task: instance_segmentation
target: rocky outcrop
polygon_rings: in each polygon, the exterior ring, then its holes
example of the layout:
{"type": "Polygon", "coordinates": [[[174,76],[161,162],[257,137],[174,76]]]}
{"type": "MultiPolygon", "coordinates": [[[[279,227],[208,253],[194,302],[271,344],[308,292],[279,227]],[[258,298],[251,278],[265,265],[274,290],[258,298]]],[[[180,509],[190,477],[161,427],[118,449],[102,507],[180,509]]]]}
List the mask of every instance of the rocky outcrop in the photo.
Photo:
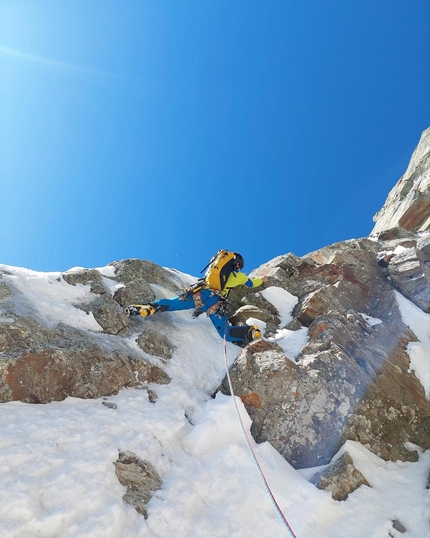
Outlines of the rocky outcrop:
{"type": "Polygon", "coordinates": [[[330,492],[334,500],[343,501],[347,499],[348,495],[363,485],[370,486],[363,474],[354,467],[352,458],[346,451],[340,458],[321,472],[317,473],[312,477],[311,482],[320,489],[330,492]]]}
{"type": "Polygon", "coordinates": [[[0,327],[0,402],[15,400],[32,403],[44,403],[63,400],[68,396],[83,398],[94,398],[115,393],[124,387],[136,386],[139,382],[168,383],[169,379],[163,370],[140,358],[134,358],[128,353],[107,351],[86,332],[60,324],[54,331],[44,328],[31,318],[16,318],[11,322],[0,327]]]}
{"type": "Polygon", "coordinates": [[[103,295],[107,293],[107,289],[105,287],[102,282],[102,276],[100,272],[94,269],[75,269],[63,274],[62,277],[68,284],[75,286],[78,284],[90,286],[90,291],[95,294],[103,295]]]}
{"type": "Polygon", "coordinates": [[[124,501],[134,507],[136,511],[146,518],[148,517],[146,506],[155,491],[161,488],[162,484],[162,480],[153,466],[149,463],[139,458],[136,454],[126,451],[121,451],[115,465],[115,473],[120,483],[128,489],[123,497],[124,501]]]}
{"type": "Polygon", "coordinates": [[[8,286],[3,282],[0,279],[0,299],[2,299],[13,296],[12,295],[12,292],[8,286]]]}
{"type": "Polygon", "coordinates": [[[79,284],[90,287],[90,292],[95,296],[89,303],[82,303],[79,307],[88,314],[92,313],[98,324],[102,327],[103,331],[109,334],[117,334],[128,325],[125,315],[118,309],[118,304],[111,296],[108,289],[103,284],[103,278],[99,271],[93,269],[89,270],[85,269],[80,270],[74,270],[63,274],[62,277],[68,284],[75,286],[79,284]]]}
{"type": "Polygon", "coordinates": [[[164,287],[168,289],[177,290],[181,288],[181,284],[174,279],[169,271],[162,267],[148,260],[132,259],[128,259],[114,262],[110,264],[115,270],[114,280],[126,286],[135,283],[141,284],[144,289],[148,290],[148,284],[156,284],[164,287]]]}
{"type": "Polygon", "coordinates": [[[406,248],[397,249],[395,253],[386,256],[387,261],[386,270],[388,276],[392,284],[406,297],[407,297],[425,312],[430,313],[430,254],[427,252],[430,245],[430,233],[420,239],[416,244],[417,245],[406,248]]]}
{"type": "MultiPolygon", "coordinates": [[[[417,338],[401,321],[393,299],[391,310],[386,312],[386,318],[398,318],[370,327],[361,314],[353,310],[343,312],[332,310],[317,316],[309,327],[310,339],[294,364],[276,344],[262,341],[253,343],[242,351],[231,370],[234,393],[241,397],[253,421],[251,431],[257,442],[269,441],[296,468],[309,467],[327,463],[347,439],[359,441],[383,459],[416,459],[417,454],[404,449],[404,442],[410,441],[428,449],[429,443],[428,431],[430,407],[420,382],[409,369],[409,357],[406,352],[406,345],[417,338]]],[[[221,389],[228,394],[228,387],[225,381],[221,389]]]]}
{"type": "Polygon", "coordinates": [[[398,226],[409,231],[417,232],[430,230],[430,129],[426,129],[422,135],[418,145],[414,152],[409,165],[405,173],[395,186],[390,193],[384,206],[374,217],[375,226],[371,234],[377,234],[381,232],[398,226]]]}
{"type": "MultiPolygon", "coordinates": [[[[157,282],[174,290],[178,287],[178,278],[172,278],[168,270],[142,260],[128,260],[112,263],[112,277],[107,278],[97,270],[75,269],[62,274],[56,280],[60,285],[80,288],[88,291],[80,301],[74,303],[75,308],[84,311],[101,330],[97,332],[74,327],[62,322],[53,327],[51,323],[47,323],[21,291],[13,286],[13,273],[3,270],[0,279],[0,402],[15,400],[33,403],[43,403],[62,400],[69,396],[84,398],[94,398],[114,394],[124,387],[131,387],[146,383],[166,384],[171,380],[160,366],[151,362],[148,357],[152,355],[166,359],[171,358],[174,348],[165,336],[144,327],[141,334],[135,334],[136,348],[125,344],[123,340],[129,338],[134,334],[135,326],[122,312],[121,303],[114,298],[126,298],[126,291],[119,294],[120,289],[135,292],[137,298],[155,298],[149,282],[157,282]],[[12,277],[6,282],[5,277],[12,277]],[[29,315],[22,315],[25,310],[29,315]]],[[[59,310],[63,307],[56,305],[59,310]]]]}
{"type": "MultiPolygon", "coordinates": [[[[296,468],[327,464],[347,439],[358,441],[384,460],[417,460],[417,453],[404,447],[408,441],[425,449],[430,448],[430,405],[420,380],[411,368],[408,346],[418,338],[403,321],[395,295],[395,289],[425,312],[430,312],[430,233],[406,229],[397,225],[366,238],[336,243],[300,258],[291,253],[274,259],[252,272],[254,277],[269,276],[268,286],[279,286],[299,298],[288,327],[295,331],[302,326],[308,327],[309,340],[297,357],[288,357],[276,344],[269,342],[255,342],[242,351],[231,370],[233,389],[241,398],[253,421],[251,431],[257,442],[269,441],[296,468]]],[[[279,319],[279,313],[268,305],[261,292],[251,292],[234,296],[237,313],[230,319],[242,321],[248,313],[273,324],[279,319]]],[[[427,185],[429,131],[424,134],[408,170],[408,177],[422,187],[427,185]]],[[[383,212],[398,215],[399,200],[391,193],[383,212]]],[[[228,394],[228,386],[225,379],[220,390],[228,394]]]]}

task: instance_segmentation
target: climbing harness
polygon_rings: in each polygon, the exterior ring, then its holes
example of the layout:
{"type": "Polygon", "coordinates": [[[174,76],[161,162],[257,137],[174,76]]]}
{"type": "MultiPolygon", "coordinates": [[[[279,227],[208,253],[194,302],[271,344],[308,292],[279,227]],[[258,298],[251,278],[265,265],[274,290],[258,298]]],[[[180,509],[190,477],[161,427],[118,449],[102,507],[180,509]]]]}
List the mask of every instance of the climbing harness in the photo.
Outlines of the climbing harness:
{"type": "Polygon", "coordinates": [[[209,288],[205,283],[203,279],[199,281],[178,293],[178,297],[180,300],[187,301],[192,298],[195,306],[195,310],[193,314],[193,318],[196,318],[205,312],[207,316],[214,314],[221,318],[227,314],[228,304],[228,300],[226,296],[222,295],[220,291],[209,288]],[[216,295],[218,296],[218,302],[205,310],[203,308],[205,304],[200,293],[205,290],[209,290],[210,294],[209,297],[216,295]]]}
{"type": "Polygon", "coordinates": [[[189,300],[193,295],[198,293],[200,290],[205,289],[205,285],[203,280],[201,279],[194,284],[184,289],[180,292],[178,294],[178,298],[181,300],[189,300]]]}
{"type": "Polygon", "coordinates": [[[260,465],[245,428],[236,400],[236,396],[233,390],[228,364],[227,345],[226,335],[227,333],[227,324],[224,335],[224,352],[225,366],[231,395],[242,431],[248,448],[263,484],[281,521],[285,527],[288,533],[291,538],[297,538],[294,532],[288,522],[276,500],[274,495],[270,488],[268,482],[260,465]]]}

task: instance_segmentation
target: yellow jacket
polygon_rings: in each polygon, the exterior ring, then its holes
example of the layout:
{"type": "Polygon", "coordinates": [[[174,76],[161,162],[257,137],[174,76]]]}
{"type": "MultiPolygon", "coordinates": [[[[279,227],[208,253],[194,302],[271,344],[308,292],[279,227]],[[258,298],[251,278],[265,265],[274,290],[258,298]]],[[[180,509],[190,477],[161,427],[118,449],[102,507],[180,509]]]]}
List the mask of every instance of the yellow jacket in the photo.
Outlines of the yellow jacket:
{"type": "Polygon", "coordinates": [[[254,279],[250,279],[247,275],[241,272],[232,272],[227,280],[226,285],[221,295],[227,295],[230,289],[242,285],[244,285],[251,288],[260,286],[263,282],[263,279],[259,278],[254,279]]]}

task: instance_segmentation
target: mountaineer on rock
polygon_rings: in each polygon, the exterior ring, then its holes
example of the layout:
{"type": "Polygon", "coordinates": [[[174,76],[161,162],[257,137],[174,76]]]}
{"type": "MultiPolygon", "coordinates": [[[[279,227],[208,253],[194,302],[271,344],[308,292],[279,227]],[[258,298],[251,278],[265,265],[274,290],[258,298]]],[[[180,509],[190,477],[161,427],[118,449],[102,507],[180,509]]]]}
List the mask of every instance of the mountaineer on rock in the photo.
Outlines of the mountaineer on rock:
{"type": "Polygon", "coordinates": [[[145,317],[152,315],[158,312],[194,309],[194,318],[204,313],[209,317],[219,334],[229,342],[247,343],[262,336],[259,327],[249,325],[233,326],[229,325],[226,312],[228,294],[232,288],[242,285],[254,288],[268,281],[267,277],[252,279],[240,271],[244,268],[244,259],[239,253],[220,250],[202,271],[206,271],[205,276],[173,298],[156,300],[146,305],[130,305],[123,310],[127,316],[135,316],[139,315],[145,317]]]}

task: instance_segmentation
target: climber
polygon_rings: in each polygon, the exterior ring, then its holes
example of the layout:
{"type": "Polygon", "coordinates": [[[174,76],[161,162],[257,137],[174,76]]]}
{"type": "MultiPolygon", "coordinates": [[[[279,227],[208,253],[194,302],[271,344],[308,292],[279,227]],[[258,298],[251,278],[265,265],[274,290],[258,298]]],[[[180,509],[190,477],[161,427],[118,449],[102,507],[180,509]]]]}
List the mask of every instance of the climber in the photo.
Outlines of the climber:
{"type": "Polygon", "coordinates": [[[127,316],[139,315],[145,317],[152,315],[158,312],[194,309],[194,318],[205,312],[221,336],[230,342],[239,343],[247,343],[261,337],[261,332],[258,327],[249,325],[233,326],[229,325],[227,318],[227,297],[232,288],[242,285],[251,288],[255,288],[268,281],[267,277],[251,279],[240,271],[244,268],[244,258],[238,253],[221,250],[211,260],[202,272],[207,269],[204,278],[199,279],[196,284],[187,288],[173,298],[156,300],[146,305],[130,305],[123,310],[127,316]]]}

